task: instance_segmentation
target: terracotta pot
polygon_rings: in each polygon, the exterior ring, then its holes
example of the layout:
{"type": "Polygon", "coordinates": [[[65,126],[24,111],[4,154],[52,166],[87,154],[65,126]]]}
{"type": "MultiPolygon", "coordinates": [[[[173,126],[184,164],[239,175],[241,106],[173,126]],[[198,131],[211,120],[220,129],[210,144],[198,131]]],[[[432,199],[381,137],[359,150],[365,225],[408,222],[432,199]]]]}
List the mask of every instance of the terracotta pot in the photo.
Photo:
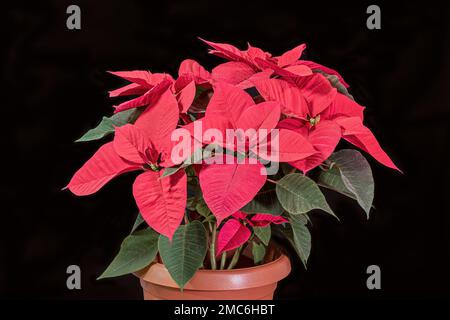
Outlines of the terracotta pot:
{"type": "Polygon", "coordinates": [[[228,270],[199,270],[187,284],[182,293],[177,285],[172,279],[168,271],[162,263],[153,263],[149,267],[134,274],[139,277],[143,291],[145,300],[269,300],[273,299],[273,295],[279,281],[287,276],[291,270],[289,258],[283,254],[273,261],[259,266],[247,268],[228,270]]]}

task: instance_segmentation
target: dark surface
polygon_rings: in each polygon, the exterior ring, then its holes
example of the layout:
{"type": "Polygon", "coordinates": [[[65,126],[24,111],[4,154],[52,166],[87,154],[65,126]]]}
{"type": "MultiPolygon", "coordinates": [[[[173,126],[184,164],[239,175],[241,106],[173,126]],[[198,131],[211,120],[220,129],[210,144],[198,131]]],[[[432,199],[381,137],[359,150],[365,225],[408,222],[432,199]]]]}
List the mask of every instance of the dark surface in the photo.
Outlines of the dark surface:
{"type": "Polygon", "coordinates": [[[331,205],[341,219],[341,223],[319,213],[314,217],[312,254],[307,272],[298,264],[289,278],[280,285],[278,298],[293,299],[306,297],[413,298],[449,297],[450,211],[448,207],[450,91],[449,8],[443,4],[407,1],[381,4],[383,29],[372,31],[365,28],[367,3],[345,4],[341,1],[303,1],[295,7],[275,2],[270,5],[240,3],[239,7],[228,4],[210,6],[212,2],[176,4],[172,1],[157,5],[147,1],[125,1],[121,4],[108,1],[76,1],[82,12],[82,31],[66,30],[66,9],[73,1],[48,1],[22,4],[4,5],[2,20],[7,23],[6,50],[2,53],[3,113],[2,157],[5,161],[1,186],[2,206],[0,269],[0,295],[9,298],[55,298],[59,299],[100,298],[132,299],[141,297],[138,281],[132,276],[100,281],[95,280],[114,256],[122,239],[129,231],[137,211],[131,193],[132,175],[121,177],[93,196],[81,199],[60,190],[69,180],[71,176],[98,147],[99,143],[77,144],[71,143],[113,110],[106,91],[120,86],[122,82],[106,74],[105,70],[147,69],[175,74],[179,63],[185,58],[193,58],[210,68],[223,60],[207,55],[206,47],[195,38],[200,36],[213,41],[229,42],[243,48],[247,41],[277,55],[302,42],[308,43],[308,58],[338,70],[351,85],[353,94],[359,102],[367,107],[366,120],[385,149],[405,172],[403,176],[371,160],[376,183],[375,207],[368,222],[356,203],[332,196],[331,205]],[[382,291],[369,291],[366,287],[366,267],[372,264],[380,265],[382,273],[382,291]],[[66,267],[71,264],[79,265],[82,270],[82,290],[66,290],[66,267]]]}

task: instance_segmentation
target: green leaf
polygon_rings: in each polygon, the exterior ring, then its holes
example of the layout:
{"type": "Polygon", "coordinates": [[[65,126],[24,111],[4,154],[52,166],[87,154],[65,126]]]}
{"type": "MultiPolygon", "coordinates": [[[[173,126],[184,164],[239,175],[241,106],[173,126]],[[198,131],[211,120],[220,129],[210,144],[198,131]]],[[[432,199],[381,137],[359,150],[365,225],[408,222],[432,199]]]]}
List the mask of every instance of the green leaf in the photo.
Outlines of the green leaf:
{"type": "Polygon", "coordinates": [[[268,245],[271,238],[271,226],[269,225],[265,227],[254,227],[253,230],[256,236],[260,239],[263,244],[267,246],[268,245]]]}
{"type": "Polygon", "coordinates": [[[260,264],[263,260],[265,256],[266,250],[264,245],[263,244],[259,244],[253,241],[252,246],[252,252],[254,263],[255,265],[260,264]]]}
{"type": "Polygon", "coordinates": [[[272,185],[268,185],[263,187],[253,199],[252,201],[251,201],[240,210],[249,214],[261,213],[274,215],[276,216],[281,215],[284,210],[279,201],[275,190],[272,185]]]}
{"type": "MultiPolygon", "coordinates": [[[[163,178],[172,175],[179,171],[181,169],[190,168],[191,165],[200,163],[202,162],[199,162],[202,158],[203,154],[203,150],[202,148],[198,148],[195,152],[181,164],[175,167],[166,168],[162,176],[160,177],[163,178]]],[[[203,159],[204,160],[209,159],[206,155],[203,159]]],[[[186,169],[186,173],[189,175],[188,169],[186,169]]],[[[195,175],[195,170],[194,173],[195,175]]]]}
{"type": "Polygon", "coordinates": [[[182,167],[183,166],[179,166],[177,167],[173,167],[165,168],[164,172],[161,177],[162,178],[172,175],[179,171],[182,167]]]}
{"type": "Polygon", "coordinates": [[[212,222],[216,222],[216,219],[214,215],[211,214],[206,217],[205,218],[202,222],[205,223],[212,222]]]}
{"type": "Polygon", "coordinates": [[[149,265],[155,258],[158,251],[158,233],[152,229],[148,228],[130,235],[125,238],[121,245],[119,253],[117,255],[108,267],[98,278],[99,279],[120,276],[140,270],[149,265]]]}
{"type": "Polygon", "coordinates": [[[372,206],[374,195],[374,182],[371,169],[368,162],[361,153],[356,150],[349,149],[345,149],[336,152],[331,155],[328,160],[332,164],[331,169],[321,173],[319,177],[319,183],[331,189],[355,199],[364,210],[366,213],[368,219],[369,217],[369,213],[372,206]]]}
{"type": "Polygon", "coordinates": [[[114,127],[119,127],[125,125],[125,124],[134,122],[138,116],[140,114],[141,110],[135,108],[120,112],[115,114],[110,117],[103,117],[101,121],[95,128],[91,129],[75,142],[83,142],[97,140],[102,138],[114,132],[114,127]]]}
{"type": "Polygon", "coordinates": [[[181,225],[174,234],[172,241],[160,234],[158,245],[161,257],[164,264],[174,281],[183,289],[184,285],[192,278],[195,273],[201,266],[205,257],[207,249],[207,242],[206,231],[203,225],[198,221],[194,221],[186,225],[181,225]]]}
{"type": "Polygon", "coordinates": [[[320,70],[317,69],[312,71],[323,74],[329,81],[332,86],[336,88],[338,92],[345,95],[351,99],[354,100],[354,97],[350,94],[345,86],[340,82],[338,77],[335,75],[331,75],[324,72],[320,70]]]}
{"type": "Polygon", "coordinates": [[[209,89],[199,86],[196,87],[196,92],[194,100],[198,98],[201,94],[207,90],[209,89]]]}
{"type": "Polygon", "coordinates": [[[135,232],[140,225],[145,221],[140,213],[138,213],[138,214],[135,221],[133,226],[130,232],[130,234],[135,232]]]}
{"type": "Polygon", "coordinates": [[[311,249],[311,235],[306,225],[308,221],[305,215],[301,214],[302,215],[290,215],[289,219],[292,230],[293,244],[296,250],[296,251],[305,267],[306,268],[311,249]]]}
{"type": "Polygon", "coordinates": [[[189,197],[188,199],[187,197],[186,208],[191,211],[195,211],[196,209],[197,200],[196,197],[189,197]]]}
{"type": "Polygon", "coordinates": [[[204,200],[202,197],[201,200],[200,198],[196,204],[195,209],[197,213],[206,218],[207,217],[211,214],[211,212],[204,200]]]}
{"type": "Polygon", "coordinates": [[[276,187],[276,193],[281,204],[285,210],[292,214],[302,214],[314,209],[321,209],[330,214],[336,217],[326,201],[324,196],[315,182],[309,178],[299,173],[294,173],[287,175],[278,181],[276,187]]]}

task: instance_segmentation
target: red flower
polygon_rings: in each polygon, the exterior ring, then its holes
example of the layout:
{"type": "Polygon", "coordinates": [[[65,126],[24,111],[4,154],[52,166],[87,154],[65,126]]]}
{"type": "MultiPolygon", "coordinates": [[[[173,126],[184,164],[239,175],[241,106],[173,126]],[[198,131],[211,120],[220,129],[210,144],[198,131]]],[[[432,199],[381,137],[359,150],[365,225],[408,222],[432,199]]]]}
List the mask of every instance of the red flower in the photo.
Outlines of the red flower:
{"type": "Polygon", "coordinates": [[[115,113],[130,109],[154,104],[158,100],[162,93],[166,91],[170,87],[174,80],[170,75],[162,73],[157,73],[153,74],[148,71],[119,71],[117,72],[109,72],[112,74],[132,82],[132,83],[116,90],[110,91],[110,97],[126,96],[133,95],[139,95],[139,97],[132,99],[115,106],[115,113]]]}
{"type": "Polygon", "coordinates": [[[261,159],[279,162],[288,162],[305,173],[324,162],[333,152],[341,137],[367,152],[384,165],[398,169],[380,146],[372,133],[363,123],[363,107],[344,95],[339,93],[320,72],[337,76],[344,86],[349,87],[342,77],[335,71],[311,61],[301,60],[301,56],[306,46],[302,44],[276,57],[258,48],[249,45],[247,50],[242,51],[231,45],[204,41],[212,47],[211,53],[230,60],[214,68],[211,73],[193,60],[184,60],[180,65],[177,80],[164,73],[152,73],[148,71],[110,72],[132,83],[110,92],[110,97],[127,96],[137,96],[116,106],[115,112],[140,107],[146,107],[134,123],[115,128],[114,140],[102,146],[74,175],[67,187],[76,195],[88,195],[94,193],[114,177],[130,171],[143,170],[133,184],[133,194],[142,216],[153,229],[170,238],[181,223],[185,211],[187,191],[187,177],[183,169],[173,172],[167,177],[162,177],[167,168],[175,165],[171,157],[175,142],[170,139],[179,124],[195,138],[194,126],[202,123],[204,131],[212,127],[222,133],[222,140],[202,139],[200,146],[213,143],[235,151],[227,139],[227,129],[242,130],[247,136],[245,142],[246,159],[237,159],[230,155],[217,154],[233,161],[226,161],[222,164],[205,163],[195,168],[205,202],[216,218],[218,225],[225,219],[233,215],[222,227],[219,234],[219,252],[233,249],[249,239],[251,232],[247,226],[262,227],[272,223],[282,223],[287,222],[284,218],[258,214],[249,218],[238,210],[251,201],[266,182],[266,168],[261,159]],[[205,94],[200,107],[195,107],[187,114],[195,99],[198,89],[205,94]],[[261,129],[267,130],[268,135],[263,139],[255,134],[261,129]],[[249,88],[260,93],[253,97],[243,89],[249,88]],[[278,134],[279,147],[273,144],[271,138],[278,134]],[[209,100],[204,117],[200,118],[203,110],[209,100]],[[210,99],[211,87],[214,92],[210,99]]]}
{"type": "Polygon", "coordinates": [[[200,64],[193,60],[187,59],[180,64],[179,71],[179,78],[175,81],[169,74],[163,73],[155,73],[153,74],[149,71],[128,71],[110,72],[110,73],[127,80],[132,83],[116,90],[110,91],[110,97],[126,96],[133,95],[139,95],[139,97],[124,102],[115,107],[115,113],[129,109],[144,106],[150,106],[157,102],[163,93],[169,88],[176,97],[180,108],[180,112],[185,113],[191,105],[195,97],[196,91],[196,84],[203,85],[209,85],[210,75],[200,64]]]}
{"type": "Polygon", "coordinates": [[[187,192],[187,179],[184,171],[180,171],[168,177],[162,178],[166,165],[170,159],[166,156],[170,155],[170,135],[177,125],[179,115],[177,101],[168,89],[153,106],[147,108],[140,116],[134,125],[129,124],[115,129],[114,141],[103,145],[75,174],[67,186],[73,193],[80,196],[93,194],[97,191],[111,179],[123,173],[136,170],[145,170],[136,179],[133,186],[133,194],[142,216],[151,227],[160,233],[171,238],[181,222],[185,211],[187,192]]]}
{"type": "MultiPolygon", "coordinates": [[[[253,134],[249,134],[246,141],[246,149],[267,160],[271,160],[276,159],[277,162],[287,162],[302,159],[316,152],[311,145],[301,134],[297,134],[290,130],[280,129],[277,134],[279,139],[279,147],[271,146],[269,136],[265,139],[256,136],[259,129],[265,129],[269,133],[276,128],[281,116],[281,105],[277,102],[265,102],[257,104],[253,101],[252,97],[243,90],[231,85],[224,83],[217,83],[214,87],[214,93],[208,106],[206,112],[205,117],[195,121],[183,127],[191,132],[192,137],[196,138],[194,132],[194,128],[196,124],[201,123],[204,131],[211,128],[218,129],[222,134],[223,140],[214,142],[230,149],[237,148],[236,144],[228,145],[226,140],[226,129],[239,130],[245,132],[250,129],[254,130],[253,134]]],[[[208,140],[202,140],[205,145],[212,142],[208,140]]]]}
{"type": "Polygon", "coordinates": [[[265,52],[259,48],[253,47],[249,44],[247,51],[242,51],[235,47],[229,44],[212,42],[200,39],[213,48],[210,53],[232,61],[221,64],[212,70],[211,78],[216,81],[226,82],[237,86],[243,89],[251,87],[254,80],[268,79],[273,73],[280,76],[305,76],[312,75],[313,70],[318,70],[331,75],[336,75],[341,83],[347,88],[348,85],[339,73],[332,69],[311,61],[305,60],[300,60],[302,53],[306,48],[306,44],[301,44],[277,57],[273,57],[270,53],[265,52]]]}
{"type": "MultiPolygon", "coordinates": [[[[218,224],[224,219],[240,209],[252,199],[265,183],[266,179],[264,166],[258,161],[252,163],[247,159],[243,161],[233,158],[232,161],[221,164],[203,164],[199,176],[200,184],[203,194],[206,203],[216,217],[218,224]]],[[[225,129],[254,129],[255,136],[258,129],[265,129],[269,132],[276,127],[281,113],[279,104],[270,102],[255,104],[251,96],[241,89],[225,83],[218,83],[215,87],[214,94],[207,108],[205,117],[184,127],[189,130],[194,138],[194,125],[199,122],[205,125],[204,130],[212,126],[222,131],[222,137],[226,136],[225,129]]],[[[267,137],[260,142],[258,137],[249,136],[248,150],[252,151],[263,159],[280,161],[285,162],[303,159],[315,153],[315,151],[311,145],[302,135],[290,130],[282,129],[278,131],[279,147],[275,148],[267,137]],[[260,152],[261,148],[270,150],[270,155],[265,152],[260,152]]],[[[227,141],[213,141],[217,144],[221,144],[229,149],[237,147],[226,145],[227,141]]],[[[205,143],[210,141],[201,141],[205,143]]]]}
{"type": "Polygon", "coordinates": [[[255,214],[249,219],[246,213],[238,211],[228,220],[224,224],[221,228],[218,234],[218,238],[217,255],[219,255],[223,252],[232,250],[240,246],[247,241],[251,235],[251,230],[245,225],[249,225],[252,227],[265,227],[272,223],[277,224],[287,223],[289,221],[280,216],[276,216],[265,214],[255,214]]]}
{"type": "Polygon", "coordinates": [[[280,79],[272,79],[255,81],[256,88],[266,101],[277,101],[281,103],[283,112],[291,118],[280,121],[278,128],[289,129],[304,135],[318,152],[305,159],[291,162],[294,167],[306,172],[319,165],[331,155],[340,139],[342,137],[370,154],[381,163],[391,168],[398,169],[389,157],[382,149],[376,139],[368,128],[363,125],[363,112],[364,108],[346,96],[336,92],[322,75],[316,74],[310,77],[304,77],[296,84],[280,79]]]}

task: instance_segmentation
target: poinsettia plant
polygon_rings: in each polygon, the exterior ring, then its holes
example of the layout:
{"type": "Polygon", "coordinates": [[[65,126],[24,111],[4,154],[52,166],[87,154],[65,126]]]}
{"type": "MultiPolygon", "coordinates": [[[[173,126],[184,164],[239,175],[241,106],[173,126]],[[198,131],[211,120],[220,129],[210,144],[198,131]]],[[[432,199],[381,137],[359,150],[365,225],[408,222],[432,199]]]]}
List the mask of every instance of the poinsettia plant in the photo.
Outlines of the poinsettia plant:
{"type": "Polygon", "coordinates": [[[115,106],[114,115],[104,118],[96,128],[90,130],[77,141],[99,140],[114,135],[74,175],[67,187],[74,195],[83,196],[94,194],[114,177],[131,172],[137,172],[132,190],[139,213],[130,234],[123,242],[119,253],[101,277],[117,276],[138,271],[156,260],[164,263],[172,277],[182,289],[199,268],[214,269],[230,269],[239,267],[246,251],[256,265],[267,261],[266,250],[272,243],[272,234],[286,237],[306,266],[311,247],[311,238],[308,228],[308,215],[321,210],[335,217],[320,188],[327,188],[356,200],[368,216],[372,206],[374,183],[369,163],[358,150],[350,149],[336,150],[339,140],[344,139],[389,168],[398,169],[381,147],[372,133],[364,124],[364,110],[348,92],[349,86],[335,70],[301,58],[306,46],[302,44],[276,57],[250,44],[245,52],[229,44],[215,43],[202,40],[212,48],[209,52],[227,60],[209,72],[194,60],[183,60],[176,79],[166,73],[152,73],[148,71],[110,72],[130,83],[109,93],[111,97],[132,97],[115,106]]]}

